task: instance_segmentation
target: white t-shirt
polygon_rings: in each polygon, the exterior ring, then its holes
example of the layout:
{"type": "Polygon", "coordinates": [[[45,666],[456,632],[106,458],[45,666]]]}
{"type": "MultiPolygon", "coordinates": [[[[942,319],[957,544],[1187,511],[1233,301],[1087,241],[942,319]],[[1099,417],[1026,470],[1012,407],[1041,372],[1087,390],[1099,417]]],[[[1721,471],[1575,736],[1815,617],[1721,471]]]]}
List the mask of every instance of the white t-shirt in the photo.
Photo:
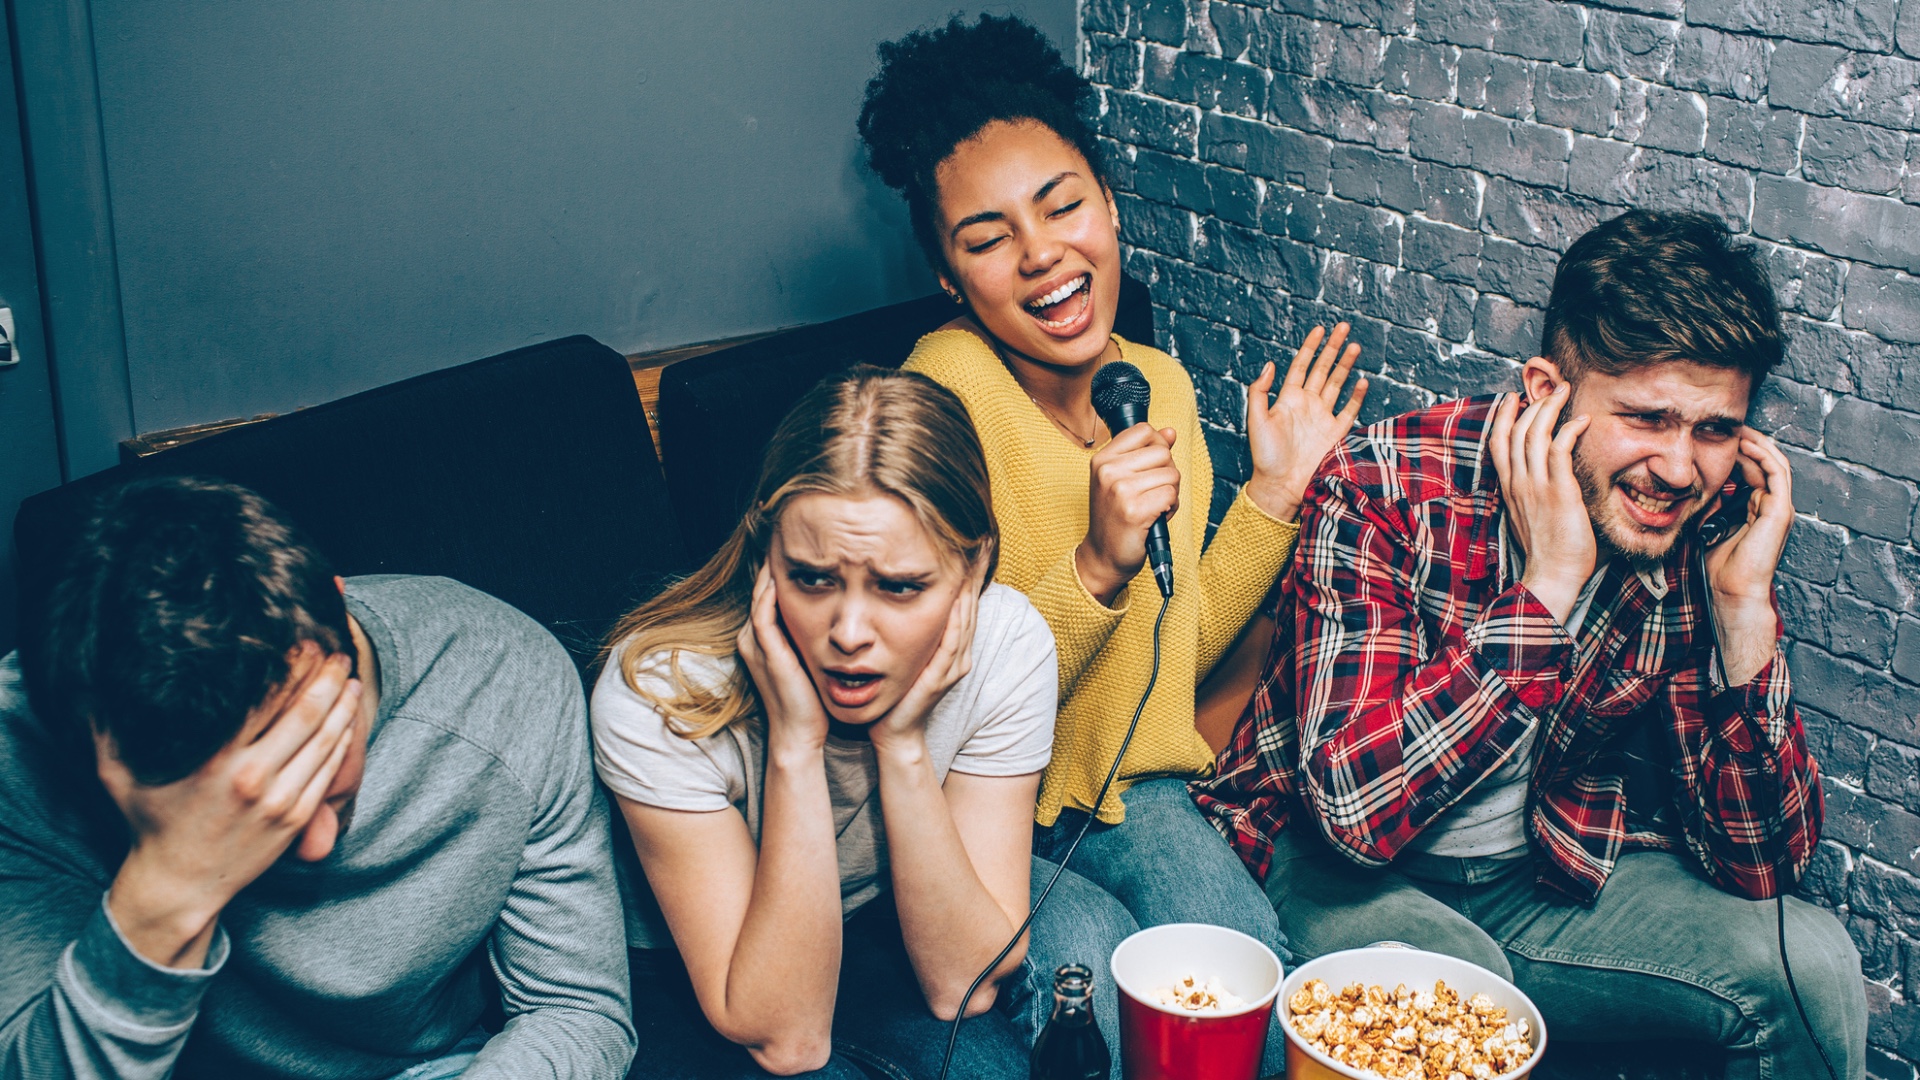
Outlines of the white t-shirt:
{"type": "MultiPolygon", "coordinates": [[[[936,774],[943,783],[949,770],[979,776],[1017,776],[1041,771],[1050,760],[1058,683],[1055,643],[1045,621],[1020,592],[994,583],[982,595],[976,623],[971,671],[949,690],[927,718],[927,745],[936,774]]],[[[765,767],[764,720],[756,715],[706,739],[690,740],[675,733],[664,718],[626,683],[617,648],[597,682],[590,702],[596,768],[602,781],[617,795],[653,807],[691,811],[739,810],[756,840],[760,833],[762,781],[765,767]]],[[[887,886],[888,864],[878,790],[878,765],[871,743],[829,736],[824,750],[845,916],[880,894],[887,886]]],[[[681,672],[719,686],[737,661],[682,654],[681,672]]],[[[629,920],[629,936],[634,946],[666,947],[657,927],[646,917],[629,920]]],[[[641,678],[662,678],[668,669],[665,653],[652,657],[641,678]]],[[[630,892],[644,891],[644,881],[630,881],[630,892]]]]}

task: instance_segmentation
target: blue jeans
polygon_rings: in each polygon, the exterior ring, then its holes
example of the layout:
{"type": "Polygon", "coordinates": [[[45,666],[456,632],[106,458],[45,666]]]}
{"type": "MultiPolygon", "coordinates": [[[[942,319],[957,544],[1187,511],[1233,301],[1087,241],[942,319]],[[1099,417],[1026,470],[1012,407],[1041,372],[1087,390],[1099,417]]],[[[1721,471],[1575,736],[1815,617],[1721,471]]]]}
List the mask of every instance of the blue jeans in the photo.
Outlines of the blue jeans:
{"type": "MultiPolygon", "coordinates": [[[[1019,979],[1008,979],[1004,989],[1017,1027],[1030,1047],[1052,1014],[1054,974],[1060,966],[1071,963],[1082,964],[1093,972],[1093,1014],[1113,1059],[1112,1080],[1120,1078],[1117,988],[1112,979],[1110,960],[1115,947],[1140,928],[1134,917],[1117,898],[1070,868],[1061,873],[1057,885],[1035,917],[1027,957],[1019,979]]],[[[1034,857],[1032,894],[1035,899],[1058,864],[1034,857]]]]}
{"type": "MultiPolygon", "coordinates": [[[[1142,928],[1171,923],[1206,923],[1239,930],[1266,944],[1285,963],[1290,957],[1274,908],[1243,864],[1193,803],[1184,780],[1154,779],[1135,784],[1125,792],[1126,819],[1119,825],[1093,824],[1069,868],[1112,895],[1142,928]]],[[[1060,859],[1087,815],[1069,809],[1050,827],[1037,830],[1035,852],[1043,858],[1060,859]]],[[[1277,1021],[1268,1030],[1262,1075],[1281,1072],[1284,1066],[1284,1039],[1277,1021]]],[[[1100,964],[1100,976],[1109,980],[1110,951],[1100,964]]],[[[1108,1002],[1113,1002],[1110,980],[1104,984],[1108,1002]]],[[[1118,1058],[1118,1041],[1109,1038],[1109,1046],[1118,1058]]]]}
{"type": "MultiPolygon", "coordinates": [[[[1662,852],[1635,852],[1620,858],[1595,904],[1588,909],[1559,899],[1535,886],[1529,858],[1503,872],[1489,872],[1483,861],[1404,857],[1386,870],[1352,864],[1315,836],[1289,825],[1277,842],[1267,889],[1304,959],[1389,938],[1468,960],[1510,979],[1540,1007],[1554,1043],[1681,1039],[1712,1043],[1726,1049],[1729,1079],[1806,1080],[1827,1075],[1792,1003],[1780,968],[1776,902],[1745,900],[1718,889],[1680,856],[1662,852]]],[[[1791,897],[1785,903],[1786,936],[1795,982],[1822,1044],[1844,1080],[1865,1075],[1866,1007],[1858,953],[1837,917],[1791,897]]]]}
{"type": "MultiPolygon", "coordinates": [[[[910,965],[890,896],[863,906],[844,926],[841,970],[832,1032],[833,1052],[826,1066],[804,1076],[818,1080],[865,1080],[872,1075],[897,1080],[935,1080],[951,1027],[929,1011],[910,965]]],[[[1098,888],[1069,870],[1060,881],[1035,922],[1027,955],[1018,972],[1002,981],[994,1009],[962,1023],[949,1076],[990,1080],[1027,1080],[1031,1045],[1051,1011],[1053,971],[1061,964],[1101,958],[1096,971],[1108,994],[1103,1026],[1116,1053],[1111,982],[1105,959],[1134,926],[1123,908],[1098,888]]],[[[700,1010],[678,952],[670,949],[635,950],[629,952],[639,1047],[629,1080],[755,1080],[768,1076],[744,1049],[714,1031],[700,1010]]],[[[1032,895],[1036,895],[1054,869],[1050,863],[1034,859],[1032,895]]]]}

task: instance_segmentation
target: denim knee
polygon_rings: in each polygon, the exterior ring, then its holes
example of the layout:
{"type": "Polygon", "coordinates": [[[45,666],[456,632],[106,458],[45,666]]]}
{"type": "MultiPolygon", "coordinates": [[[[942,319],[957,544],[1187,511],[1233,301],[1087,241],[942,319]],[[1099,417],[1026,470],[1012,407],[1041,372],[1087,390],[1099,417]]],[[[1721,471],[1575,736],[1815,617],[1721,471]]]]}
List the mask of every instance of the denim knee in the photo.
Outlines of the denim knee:
{"type": "Polygon", "coordinates": [[[1298,958],[1303,962],[1339,950],[1363,947],[1379,941],[1394,941],[1471,962],[1512,981],[1512,966],[1502,946],[1469,919],[1400,876],[1387,871],[1364,871],[1323,858],[1293,858],[1272,867],[1264,889],[1298,958]]]}
{"type": "Polygon", "coordinates": [[[1268,945],[1285,963],[1290,957],[1278,919],[1246,866],[1195,805],[1184,781],[1160,779],[1139,783],[1127,792],[1128,819],[1101,836],[1089,854],[1107,864],[1083,870],[1127,905],[1142,926],[1174,922],[1202,922],[1236,929],[1268,945]]]}
{"type": "MultiPolygon", "coordinates": [[[[1838,917],[1829,911],[1795,899],[1787,899],[1784,909],[1785,933],[1794,986],[1810,1014],[1816,1015],[1830,1007],[1835,1018],[1847,1015],[1846,1001],[1861,988],[1861,960],[1857,948],[1838,917]]],[[[1731,933],[1719,943],[1730,991],[1773,1008],[1795,1013],[1785,976],[1778,938],[1776,901],[1760,901],[1765,918],[1744,922],[1745,932],[1731,933]]]]}
{"type": "MultiPolygon", "coordinates": [[[[1108,979],[1110,956],[1119,943],[1139,929],[1135,919],[1122,903],[1101,887],[1069,869],[1061,872],[1057,884],[1034,920],[1027,955],[1040,970],[1035,973],[1036,984],[1045,984],[1049,1005],[1054,970],[1063,964],[1080,963],[1094,970],[1097,979],[1108,979]]],[[[1034,897],[1056,870],[1056,865],[1037,858],[1033,859],[1034,897]]]]}
{"type": "Polygon", "coordinates": [[[1483,931],[1469,923],[1461,924],[1434,921],[1420,927],[1412,934],[1417,940],[1407,942],[1425,950],[1444,954],[1468,961],[1488,970],[1511,982],[1515,979],[1511,963],[1503,948],[1483,931]]]}
{"type": "Polygon", "coordinates": [[[1862,1067],[1867,1021],[1861,955],[1843,924],[1830,911],[1790,898],[1784,908],[1787,956],[1793,979],[1791,990],[1785,976],[1776,933],[1763,947],[1741,954],[1753,970],[1741,973],[1741,986],[1749,992],[1763,996],[1777,1032],[1786,1045],[1803,1045],[1809,1023],[1819,1035],[1819,1042],[1842,1076],[1851,1075],[1862,1067]],[[1792,999],[1795,990],[1808,1017],[1804,1022],[1792,999]]]}
{"type": "Polygon", "coordinates": [[[1862,959],[1853,940],[1840,920],[1829,911],[1789,899],[1786,906],[1787,930],[1790,952],[1787,963],[1792,963],[1795,954],[1806,957],[1794,970],[1795,984],[1805,1002],[1817,1001],[1836,1010],[1835,1015],[1843,1015],[1848,1001],[1862,993],[1862,959]]]}
{"type": "MultiPolygon", "coordinates": [[[[1291,966],[1294,958],[1287,944],[1288,940],[1277,916],[1270,904],[1263,903],[1257,907],[1247,906],[1246,913],[1250,921],[1248,926],[1243,928],[1243,932],[1255,937],[1267,945],[1284,964],[1291,966]]],[[[1264,901],[1264,893],[1255,892],[1264,901]]]]}
{"type": "MultiPolygon", "coordinates": [[[[1037,1037],[1051,1013],[1053,978],[1057,967],[1071,963],[1084,964],[1094,973],[1094,1012],[1110,1048],[1117,1048],[1117,990],[1111,978],[1110,960],[1115,947],[1139,928],[1134,918],[1117,899],[1089,880],[1066,869],[1034,921],[1022,979],[1008,981],[1010,1015],[1029,1042],[1037,1037]]],[[[1033,861],[1033,893],[1036,898],[1057,867],[1037,857],[1033,861]]]]}

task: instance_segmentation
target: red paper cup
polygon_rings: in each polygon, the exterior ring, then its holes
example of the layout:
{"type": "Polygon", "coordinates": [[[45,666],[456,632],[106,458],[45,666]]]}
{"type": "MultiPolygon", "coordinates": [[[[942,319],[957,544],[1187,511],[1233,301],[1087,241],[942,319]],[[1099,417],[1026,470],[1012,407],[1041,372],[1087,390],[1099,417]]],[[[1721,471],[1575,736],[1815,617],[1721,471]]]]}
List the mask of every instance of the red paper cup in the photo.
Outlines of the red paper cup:
{"type": "Polygon", "coordinates": [[[1114,951],[1110,968],[1118,988],[1123,1080],[1256,1080],[1283,967],[1275,954],[1257,939],[1228,928],[1202,924],[1167,924],[1142,930],[1124,940],[1114,951]],[[1157,1003],[1156,991],[1191,975],[1202,981],[1217,978],[1224,988],[1247,1003],[1240,1011],[1229,1013],[1197,1013],[1157,1003]]]}

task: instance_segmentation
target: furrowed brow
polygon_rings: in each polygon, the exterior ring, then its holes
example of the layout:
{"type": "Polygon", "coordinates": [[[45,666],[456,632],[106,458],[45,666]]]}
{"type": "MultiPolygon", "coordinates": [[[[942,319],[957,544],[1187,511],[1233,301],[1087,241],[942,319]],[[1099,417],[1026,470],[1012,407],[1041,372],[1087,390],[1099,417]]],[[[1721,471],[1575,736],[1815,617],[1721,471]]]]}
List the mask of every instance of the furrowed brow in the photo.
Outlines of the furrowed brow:
{"type": "Polygon", "coordinates": [[[1735,428],[1744,424],[1744,418],[1728,414],[1714,413],[1702,416],[1688,417],[1675,407],[1658,405],[1645,405],[1621,401],[1618,406],[1620,412],[1627,415],[1659,417],[1663,420],[1695,426],[1714,424],[1735,428]]]}
{"type": "Polygon", "coordinates": [[[802,572],[818,574],[826,574],[831,572],[831,568],[813,564],[803,559],[796,558],[789,553],[783,552],[783,557],[790,569],[802,572]]]}

